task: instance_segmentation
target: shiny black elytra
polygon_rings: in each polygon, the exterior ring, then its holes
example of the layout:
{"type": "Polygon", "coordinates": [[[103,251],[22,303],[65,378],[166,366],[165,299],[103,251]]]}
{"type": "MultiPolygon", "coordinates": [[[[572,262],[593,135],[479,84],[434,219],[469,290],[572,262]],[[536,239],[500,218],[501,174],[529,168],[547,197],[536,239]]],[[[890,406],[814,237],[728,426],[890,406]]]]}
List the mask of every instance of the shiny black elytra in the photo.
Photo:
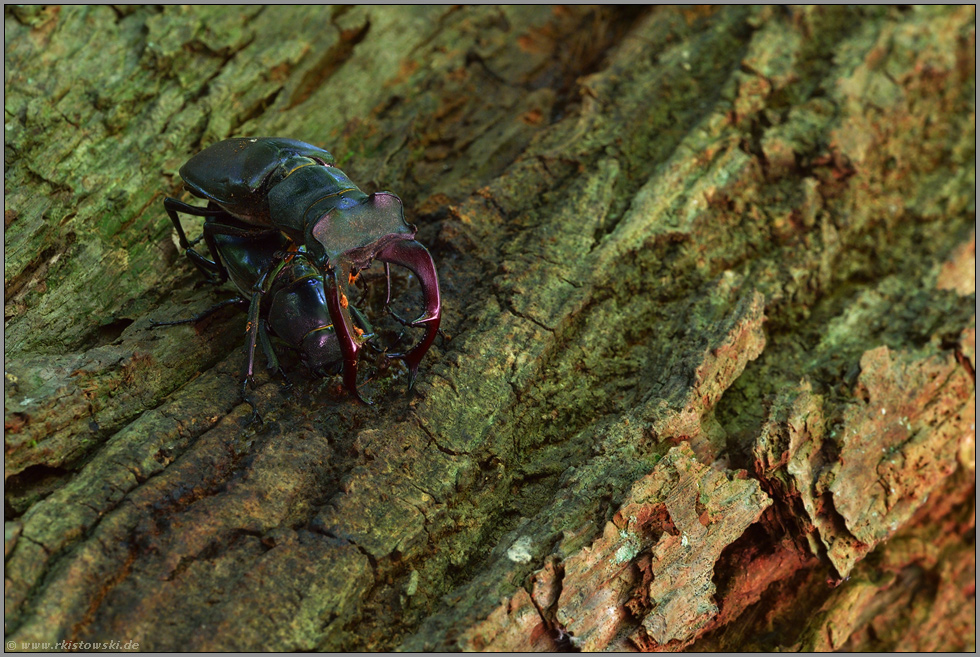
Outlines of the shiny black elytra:
{"type": "Polygon", "coordinates": [[[359,353],[370,337],[370,330],[362,316],[356,327],[348,300],[350,280],[374,261],[406,267],[419,278],[424,298],[423,314],[406,325],[426,328],[423,338],[408,351],[387,356],[407,363],[412,387],[421,361],[437,335],[441,317],[439,285],[434,263],[427,249],[414,239],[416,230],[405,221],[400,198],[388,192],[363,193],[336,167],[329,152],[304,142],[281,138],[232,138],[216,143],[195,155],[180,168],[180,176],[191,193],[208,201],[204,209],[168,197],[163,201],[186,255],[207,278],[220,283],[231,277],[243,298],[250,298],[246,370],[243,391],[252,374],[256,342],[261,343],[268,354],[263,315],[274,334],[299,349],[301,356],[317,374],[329,373],[337,361],[342,363],[344,386],[362,401],[356,384],[359,353]],[[204,217],[203,235],[212,259],[194,251],[179,222],[178,212],[204,217]],[[283,284],[290,279],[311,281],[306,289],[283,284]],[[267,294],[273,300],[266,308],[261,301],[267,294]]]}

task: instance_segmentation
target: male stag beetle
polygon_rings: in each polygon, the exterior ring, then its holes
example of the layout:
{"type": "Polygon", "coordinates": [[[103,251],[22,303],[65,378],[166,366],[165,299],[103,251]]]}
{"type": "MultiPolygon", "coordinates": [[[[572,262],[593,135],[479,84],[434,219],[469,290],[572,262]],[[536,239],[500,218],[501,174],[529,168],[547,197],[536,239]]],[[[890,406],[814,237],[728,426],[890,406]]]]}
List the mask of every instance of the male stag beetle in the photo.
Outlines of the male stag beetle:
{"type": "Polygon", "coordinates": [[[234,138],[218,142],[193,156],[178,171],[190,193],[208,201],[204,209],[169,197],[163,202],[186,255],[207,278],[220,283],[231,277],[243,296],[250,297],[246,381],[251,376],[256,341],[268,342],[260,322],[263,295],[273,294],[273,304],[266,312],[275,333],[298,348],[318,372],[328,372],[329,354],[338,354],[342,362],[344,386],[362,401],[356,386],[359,353],[370,337],[370,330],[362,316],[359,322],[365,329],[354,326],[348,296],[350,282],[376,259],[384,263],[387,275],[391,263],[411,270],[421,283],[425,307],[419,317],[404,324],[425,328],[424,336],[412,349],[387,356],[407,363],[412,387],[421,361],[437,335],[441,317],[440,290],[434,263],[427,249],[414,239],[416,230],[404,220],[401,200],[390,192],[363,193],[334,165],[331,153],[304,142],[282,138],[234,138]],[[193,249],[180,224],[177,212],[204,217],[203,237],[211,254],[211,261],[193,249]],[[278,282],[283,275],[291,280],[312,279],[310,291],[301,293],[278,282]],[[303,329],[322,332],[323,340],[314,346],[298,334],[303,329]],[[321,316],[324,304],[334,329],[328,332],[321,316]]]}

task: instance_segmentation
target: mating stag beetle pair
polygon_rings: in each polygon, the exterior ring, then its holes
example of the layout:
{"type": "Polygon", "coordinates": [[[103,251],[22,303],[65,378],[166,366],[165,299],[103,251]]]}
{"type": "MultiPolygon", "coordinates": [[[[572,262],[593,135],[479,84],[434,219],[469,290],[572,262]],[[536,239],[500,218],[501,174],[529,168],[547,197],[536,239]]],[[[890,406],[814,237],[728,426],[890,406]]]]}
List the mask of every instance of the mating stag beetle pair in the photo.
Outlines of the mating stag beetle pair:
{"type": "Polygon", "coordinates": [[[391,300],[390,263],[407,268],[419,279],[424,299],[423,313],[411,322],[395,317],[405,325],[426,328],[423,338],[408,351],[386,355],[390,359],[400,359],[408,366],[412,388],[420,362],[437,335],[441,317],[440,289],[434,263],[427,249],[414,239],[416,230],[405,221],[400,198],[388,192],[364,193],[336,166],[330,153],[311,144],[284,138],[233,138],[216,143],[189,159],[178,171],[190,193],[208,201],[204,209],[169,197],[163,201],[187,258],[211,281],[218,283],[231,279],[242,298],[230,302],[249,302],[245,369],[242,397],[253,374],[256,343],[260,344],[272,367],[279,367],[267,331],[297,350],[311,372],[322,377],[342,369],[344,388],[366,403],[357,390],[358,356],[373,334],[367,319],[348,300],[350,283],[376,259],[384,263],[387,282],[386,310],[391,300]],[[195,252],[180,223],[177,212],[204,217],[203,236],[212,259],[195,252]]]}

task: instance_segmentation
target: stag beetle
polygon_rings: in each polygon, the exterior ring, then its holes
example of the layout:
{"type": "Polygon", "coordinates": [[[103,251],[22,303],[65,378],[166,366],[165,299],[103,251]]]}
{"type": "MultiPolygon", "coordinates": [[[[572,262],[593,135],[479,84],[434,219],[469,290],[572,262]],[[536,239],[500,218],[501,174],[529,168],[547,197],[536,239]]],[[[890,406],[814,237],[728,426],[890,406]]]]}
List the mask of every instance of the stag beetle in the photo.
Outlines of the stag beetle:
{"type": "MultiPolygon", "coordinates": [[[[219,233],[211,236],[228,275],[241,296],[221,302],[189,319],[170,322],[154,322],[155,327],[196,322],[232,303],[249,305],[245,372],[241,393],[243,398],[251,404],[246,395],[246,386],[251,381],[254,370],[256,344],[260,344],[272,370],[277,368],[286,380],[268,336],[270,332],[299,353],[301,360],[318,377],[340,372],[342,354],[325,298],[325,279],[308,261],[303,247],[281,255],[293,245],[281,234],[277,239],[266,236],[233,236],[219,233]]],[[[363,314],[351,305],[350,309],[358,327],[354,331],[367,340],[373,335],[373,329],[363,314]]],[[[225,218],[230,224],[235,219],[225,218]]]]}
{"type": "MultiPolygon", "coordinates": [[[[414,384],[420,362],[437,335],[441,318],[441,300],[435,265],[427,249],[414,239],[417,230],[405,221],[400,198],[390,192],[363,193],[336,167],[330,152],[300,141],[282,138],[233,138],[216,143],[190,158],[178,171],[190,193],[208,201],[205,209],[168,197],[163,204],[177,231],[180,247],[203,274],[217,283],[227,280],[232,269],[232,279],[243,295],[251,295],[246,383],[251,373],[256,341],[263,338],[259,323],[262,296],[274,291],[284,270],[288,278],[307,278],[302,267],[311,267],[323,295],[289,297],[290,312],[279,315],[274,302],[269,312],[270,323],[291,334],[281,323],[288,317],[299,326],[317,325],[325,303],[343,365],[343,385],[362,401],[356,386],[358,357],[371,332],[355,327],[347,294],[352,280],[375,259],[384,263],[387,275],[390,263],[405,267],[416,275],[422,287],[425,308],[420,316],[403,324],[426,328],[423,338],[409,350],[387,356],[404,361],[410,371],[409,388],[414,384]],[[211,261],[193,249],[180,224],[178,212],[206,218],[202,234],[211,255],[211,261]]],[[[306,352],[307,359],[324,361],[322,352],[306,352]]]]}

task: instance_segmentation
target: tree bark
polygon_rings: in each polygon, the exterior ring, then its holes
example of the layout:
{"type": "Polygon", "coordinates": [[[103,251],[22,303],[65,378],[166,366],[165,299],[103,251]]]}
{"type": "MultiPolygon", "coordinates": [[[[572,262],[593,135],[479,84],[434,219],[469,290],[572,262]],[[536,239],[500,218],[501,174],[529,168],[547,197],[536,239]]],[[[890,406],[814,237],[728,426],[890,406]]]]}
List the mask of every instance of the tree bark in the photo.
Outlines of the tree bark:
{"type": "Polygon", "coordinates": [[[898,8],[200,7],[9,7],[5,15],[5,638],[18,650],[37,642],[133,642],[142,650],[622,649],[769,650],[973,650],[975,646],[975,8],[898,8]],[[361,189],[397,192],[440,270],[446,334],[426,356],[413,392],[399,368],[380,369],[366,386],[378,403],[369,408],[285,355],[291,390],[264,372],[252,396],[263,421],[255,423],[238,393],[245,316],[230,309],[195,325],[154,329],[150,321],[187,317],[232,293],[206,284],[178,250],[161,200],[186,196],[176,171],[195,151],[229,136],[284,136],[322,145],[361,189]]]}

